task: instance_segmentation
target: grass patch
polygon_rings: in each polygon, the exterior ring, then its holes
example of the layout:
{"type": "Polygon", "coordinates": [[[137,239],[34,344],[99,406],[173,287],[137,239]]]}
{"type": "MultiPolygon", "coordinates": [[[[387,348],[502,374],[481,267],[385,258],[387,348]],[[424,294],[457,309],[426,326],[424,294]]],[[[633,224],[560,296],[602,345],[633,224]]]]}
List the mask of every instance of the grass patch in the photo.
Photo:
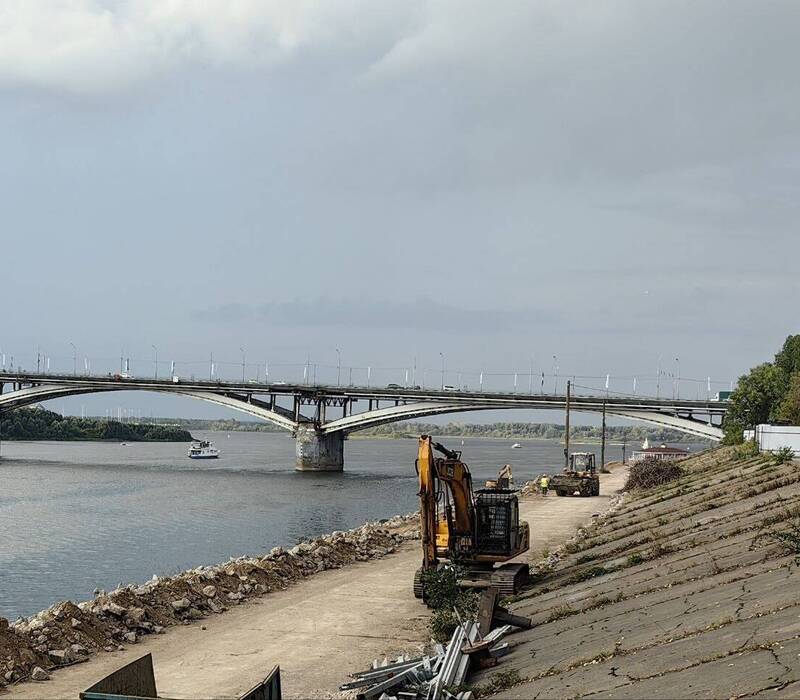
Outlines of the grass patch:
{"type": "Polygon", "coordinates": [[[777,527],[773,527],[761,532],[754,538],[753,543],[755,545],[762,542],[778,545],[784,553],[795,555],[794,559],[795,565],[800,565],[800,514],[798,514],[798,509],[784,511],[783,528],[777,527]]]}
{"type": "Polygon", "coordinates": [[[456,563],[439,569],[424,571],[423,578],[426,602],[433,611],[429,623],[429,628],[432,638],[437,641],[443,643],[448,641],[459,624],[459,618],[464,622],[476,620],[480,595],[475,591],[462,589],[459,584],[466,571],[456,563]]]}
{"type": "Polygon", "coordinates": [[[554,608],[548,616],[546,620],[547,623],[553,622],[567,617],[575,615],[579,612],[567,604],[564,604],[554,608]]]}
{"type": "Polygon", "coordinates": [[[626,566],[629,567],[635,566],[644,562],[645,560],[641,553],[633,553],[628,556],[626,563],[626,566]]]}
{"type": "Polygon", "coordinates": [[[776,466],[792,462],[794,459],[794,452],[791,447],[785,446],[771,453],[771,463],[776,466]]]}
{"type": "Polygon", "coordinates": [[[564,585],[570,585],[592,579],[609,573],[609,570],[601,566],[594,566],[577,573],[565,581],[564,585]]]}
{"type": "Polygon", "coordinates": [[[508,669],[508,670],[497,672],[490,677],[485,685],[472,687],[473,697],[478,698],[483,698],[513,687],[527,681],[527,679],[520,676],[516,669],[508,669]]]}

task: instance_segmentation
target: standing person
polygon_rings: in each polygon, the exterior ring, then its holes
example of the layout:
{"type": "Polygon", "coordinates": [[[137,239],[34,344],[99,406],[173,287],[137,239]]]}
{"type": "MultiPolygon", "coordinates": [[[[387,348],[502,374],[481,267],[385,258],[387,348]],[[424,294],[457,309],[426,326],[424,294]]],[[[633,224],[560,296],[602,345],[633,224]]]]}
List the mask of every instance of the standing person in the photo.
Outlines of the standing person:
{"type": "Polygon", "coordinates": [[[547,495],[549,484],[549,476],[545,474],[540,477],[540,489],[543,496],[547,495]]]}

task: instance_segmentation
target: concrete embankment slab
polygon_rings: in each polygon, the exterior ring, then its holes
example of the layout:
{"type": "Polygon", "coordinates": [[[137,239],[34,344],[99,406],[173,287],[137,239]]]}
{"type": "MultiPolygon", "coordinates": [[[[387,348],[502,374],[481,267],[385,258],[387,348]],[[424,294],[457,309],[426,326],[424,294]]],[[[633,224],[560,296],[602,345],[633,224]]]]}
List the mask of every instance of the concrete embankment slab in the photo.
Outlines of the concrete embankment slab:
{"type": "Polygon", "coordinates": [[[493,673],[506,672],[508,686],[498,698],[591,698],[800,697],[800,577],[795,554],[768,534],[783,530],[800,518],[800,471],[797,464],[774,465],[764,457],[740,458],[728,447],[696,456],[685,463],[686,473],[681,479],[646,493],[632,492],[620,506],[568,543],[566,555],[513,603],[514,612],[532,617],[536,627],[510,636],[513,648],[500,667],[471,679],[477,684],[485,683],[493,673]]]}

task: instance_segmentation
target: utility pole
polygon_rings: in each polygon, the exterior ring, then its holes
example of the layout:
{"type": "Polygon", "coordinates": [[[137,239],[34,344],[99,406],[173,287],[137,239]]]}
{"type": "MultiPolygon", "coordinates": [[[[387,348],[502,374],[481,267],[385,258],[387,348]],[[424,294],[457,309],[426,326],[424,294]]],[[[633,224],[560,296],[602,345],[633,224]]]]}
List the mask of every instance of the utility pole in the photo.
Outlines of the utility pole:
{"type": "Polygon", "coordinates": [[[565,468],[569,470],[569,450],[570,428],[570,407],[571,385],[570,381],[567,379],[566,388],[566,409],[565,432],[565,446],[564,450],[565,464],[565,468]]]}
{"type": "Polygon", "coordinates": [[[622,458],[623,466],[626,462],[626,454],[627,438],[623,435],[622,442],[622,458]]]}
{"type": "Polygon", "coordinates": [[[601,447],[600,472],[606,473],[605,460],[606,438],[606,403],[604,400],[603,405],[602,419],[601,440],[601,447]]]}

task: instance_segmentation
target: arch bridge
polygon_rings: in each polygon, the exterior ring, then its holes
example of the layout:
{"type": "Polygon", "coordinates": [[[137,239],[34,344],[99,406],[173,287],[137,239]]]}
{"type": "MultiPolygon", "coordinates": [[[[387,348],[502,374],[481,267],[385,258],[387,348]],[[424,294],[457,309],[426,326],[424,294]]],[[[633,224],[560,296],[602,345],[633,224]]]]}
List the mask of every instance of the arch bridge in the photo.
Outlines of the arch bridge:
{"type": "MultiPolygon", "coordinates": [[[[341,471],[344,463],[344,441],[350,432],[394,422],[459,412],[510,409],[565,409],[566,395],[463,391],[393,386],[382,388],[297,384],[137,378],[116,375],[96,376],[14,373],[0,373],[0,412],[63,397],[97,393],[137,390],[190,397],[242,412],[274,424],[292,433],[296,440],[296,469],[301,470],[341,471]]],[[[599,413],[605,409],[608,415],[671,429],[716,442],[722,439],[721,423],[729,405],[728,401],[669,399],[636,396],[571,395],[571,410],[599,413]]]]}

